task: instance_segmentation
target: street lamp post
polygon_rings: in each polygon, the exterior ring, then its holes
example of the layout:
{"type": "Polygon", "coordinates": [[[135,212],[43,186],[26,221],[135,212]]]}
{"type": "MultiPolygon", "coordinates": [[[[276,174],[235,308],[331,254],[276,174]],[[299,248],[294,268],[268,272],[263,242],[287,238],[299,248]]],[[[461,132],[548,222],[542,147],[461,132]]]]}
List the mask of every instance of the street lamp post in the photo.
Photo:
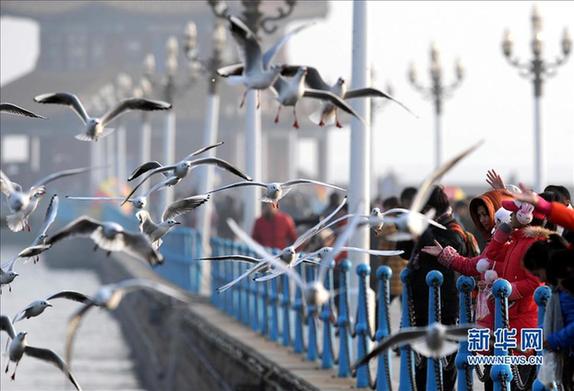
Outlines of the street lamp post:
{"type": "MultiPolygon", "coordinates": [[[[145,57],[144,64],[145,70],[144,77],[160,94],[164,100],[174,105],[174,101],[177,95],[181,92],[185,92],[196,81],[196,75],[195,58],[187,57],[190,62],[190,69],[188,82],[180,86],[177,79],[178,63],[178,52],[179,44],[176,36],[170,36],[166,43],[166,60],[165,64],[166,72],[162,77],[157,78],[155,74],[156,62],[153,54],[149,54],[145,57]]],[[[165,119],[165,129],[163,135],[163,142],[164,151],[163,164],[167,165],[175,163],[176,137],[176,113],[175,107],[171,110],[167,111],[165,119]]],[[[162,202],[159,203],[162,209],[173,201],[173,188],[169,187],[162,192],[162,202]]],[[[195,47],[196,34],[195,27],[190,31],[188,26],[185,32],[186,47],[191,43],[195,47]]]]}
{"type": "MultiPolygon", "coordinates": [[[[143,163],[151,160],[151,146],[152,130],[149,118],[149,114],[144,111],[141,114],[141,124],[140,147],[140,162],[143,163]]],[[[142,78],[139,84],[134,88],[133,93],[134,97],[139,98],[147,98],[151,95],[152,87],[147,78],[142,78]]],[[[143,195],[149,190],[150,184],[148,180],[142,184],[141,191],[143,195]]]]}
{"type": "MultiPolygon", "coordinates": [[[[260,112],[257,108],[256,91],[251,89],[246,96],[246,116],[244,142],[245,169],[247,174],[257,181],[261,180],[261,123],[260,112]]],[[[262,0],[242,0],[241,2],[244,8],[243,19],[249,28],[257,35],[260,29],[269,34],[274,33],[278,28],[275,22],[287,18],[294,10],[297,0],[283,0],[287,8],[277,7],[277,15],[266,15],[260,11],[262,0]]],[[[243,227],[246,232],[250,232],[255,219],[260,213],[260,205],[258,194],[259,190],[254,186],[244,188],[244,212],[243,227]]],[[[228,14],[228,8],[223,0],[207,0],[215,15],[220,18],[225,18],[228,14]]]]}
{"type": "Polygon", "coordinates": [[[464,69],[459,59],[455,63],[455,78],[453,82],[449,84],[444,84],[442,73],[442,67],[440,63],[438,50],[433,42],[431,46],[430,55],[431,59],[430,70],[431,83],[430,87],[426,87],[419,83],[415,66],[411,64],[408,75],[409,80],[415,89],[422,93],[425,98],[433,101],[435,116],[435,168],[439,167],[442,162],[443,156],[443,146],[442,119],[443,103],[444,99],[451,97],[454,90],[459,87],[464,77],[464,69]]]}
{"type": "MultiPolygon", "coordinates": [[[[119,117],[117,124],[116,136],[117,138],[116,173],[118,189],[121,192],[120,184],[126,180],[127,176],[127,139],[125,122],[119,117]]],[[[132,91],[132,81],[130,76],[124,73],[120,73],[117,78],[116,81],[117,86],[115,90],[116,94],[116,102],[118,102],[129,97],[132,91]]],[[[110,138],[113,134],[109,136],[110,138]]]]}
{"type": "Polygon", "coordinates": [[[517,57],[513,55],[513,37],[509,30],[506,30],[503,37],[502,46],[503,54],[510,64],[520,70],[520,75],[532,81],[533,82],[534,102],[534,187],[536,191],[542,191],[546,183],[546,171],[544,159],[544,147],[542,135],[541,118],[540,106],[543,90],[543,84],[546,79],[556,75],[557,68],[566,62],[571,51],[572,41],[567,29],[565,27],[561,42],[562,55],[557,57],[554,61],[548,61],[542,58],[543,47],[542,34],[542,19],[536,6],[533,9],[531,18],[532,26],[532,35],[531,48],[533,57],[528,61],[523,62],[517,57]]]}

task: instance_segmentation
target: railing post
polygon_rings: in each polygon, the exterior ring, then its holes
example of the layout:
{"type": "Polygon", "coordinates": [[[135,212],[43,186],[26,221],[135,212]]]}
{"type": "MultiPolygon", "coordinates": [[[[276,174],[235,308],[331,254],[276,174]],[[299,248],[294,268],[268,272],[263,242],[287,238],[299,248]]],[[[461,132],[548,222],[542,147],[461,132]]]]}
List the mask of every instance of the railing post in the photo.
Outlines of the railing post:
{"type": "MultiPolygon", "coordinates": [[[[301,288],[297,285],[296,289],[294,302],[293,307],[295,314],[295,324],[294,347],[294,353],[304,353],[303,327],[303,301],[301,288]]],[[[297,271],[301,276],[301,265],[300,263],[297,267],[297,271]]]]}
{"type": "MultiPolygon", "coordinates": [[[[367,264],[359,264],[356,269],[358,277],[359,288],[358,299],[357,314],[354,331],[357,342],[357,357],[364,357],[368,352],[368,348],[371,337],[370,326],[368,320],[368,311],[367,294],[366,290],[367,286],[367,281],[370,274],[370,266],[367,264]]],[[[370,386],[370,373],[368,364],[359,366],[356,371],[356,388],[365,388],[370,386]]]]}
{"type": "MultiPolygon", "coordinates": [[[[416,391],[414,364],[414,354],[408,343],[400,347],[400,356],[401,362],[399,388],[399,391],[416,391]]],[[[410,296],[410,271],[408,268],[404,268],[401,273],[400,276],[403,286],[402,297],[402,304],[401,329],[412,327],[409,310],[412,298],[410,296]]]]}
{"type": "MultiPolygon", "coordinates": [[[[495,330],[508,328],[508,298],[512,291],[511,283],[504,279],[499,279],[494,282],[492,289],[492,292],[495,299],[495,305],[494,328],[495,330]]],[[[494,385],[494,391],[509,390],[513,375],[509,364],[498,364],[492,366],[490,375],[494,385]]],[[[493,347],[495,356],[508,356],[508,349],[504,344],[493,347]]]]}
{"type": "MultiPolygon", "coordinates": [[[[321,367],[324,369],[329,369],[333,367],[334,360],[333,345],[332,339],[333,337],[333,331],[331,315],[332,315],[332,302],[331,297],[327,302],[322,305],[320,317],[323,323],[323,340],[321,356],[322,362],[321,367]]],[[[324,284],[326,290],[330,292],[331,290],[331,275],[334,264],[334,260],[329,266],[329,270],[326,274],[324,284]]]]}
{"type": "MultiPolygon", "coordinates": [[[[221,309],[220,302],[216,289],[220,282],[219,279],[219,265],[216,261],[211,267],[211,301],[213,305],[221,309]]],[[[220,238],[210,238],[210,246],[212,249],[212,253],[215,257],[219,255],[219,246],[220,238]]]]}
{"type": "Polygon", "coordinates": [[[201,291],[202,274],[203,268],[201,262],[197,261],[197,259],[201,258],[203,253],[203,248],[202,235],[199,231],[195,230],[192,233],[195,239],[194,256],[193,258],[194,260],[192,264],[192,270],[194,270],[194,273],[192,277],[193,291],[194,293],[199,294],[201,291]]]}
{"type": "MultiPolygon", "coordinates": [[[[242,306],[240,312],[240,320],[244,325],[249,326],[251,310],[250,309],[250,286],[253,282],[250,278],[246,278],[241,281],[243,298],[242,306]]],[[[244,244],[242,253],[245,255],[250,255],[249,248],[244,244]]],[[[250,265],[244,263],[242,270],[246,272],[250,265]]]]}
{"type": "Polygon", "coordinates": [[[347,274],[351,267],[351,262],[347,259],[346,259],[340,263],[339,270],[339,303],[337,323],[337,327],[339,332],[339,345],[338,368],[338,377],[348,377],[350,373],[350,348],[349,321],[348,295],[347,274]]]}
{"type": "MultiPolygon", "coordinates": [[[[540,286],[535,290],[534,295],[534,299],[538,307],[538,327],[543,329],[544,325],[544,321],[546,310],[547,305],[552,296],[552,290],[547,286],[540,286]]],[[[543,391],[548,389],[536,378],[533,384],[533,391],[543,391]]],[[[543,351],[538,351],[535,353],[539,356],[543,356],[543,351]]],[[[536,370],[538,371],[541,368],[538,366],[536,370]]]]}
{"type": "MultiPolygon", "coordinates": [[[[236,289],[235,287],[231,289],[224,292],[226,305],[226,311],[229,316],[234,316],[235,312],[235,303],[236,289]]],[[[234,262],[230,261],[225,261],[225,277],[224,282],[226,283],[233,280],[234,262]]],[[[226,240],[226,253],[229,254],[233,253],[234,247],[234,243],[230,240],[226,240]]]]}
{"type": "MultiPolygon", "coordinates": [[[[256,332],[263,329],[263,327],[260,318],[261,311],[260,306],[260,289],[262,289],[259,283],[253,281],[253,276],[246,278],[249,282],[248,295],[250,295],[252,304],[253,310],[250,317],[251,326],[252,330],[256,332]]],[[[253,265],[249,265],[248,267],[253,267],[253,265]]],[[[248,255],[253,255],[252,253],[248,255]]],[[[256,258],[258,256],[253,256],[256,258]]]]}
{"type": "MultiPolygon", "coordinates": [[[[385,265],[380,265],[376,272],[376,276],[378,281],[377,297],[378,309],[377,330],[375,336],[377,342],[381,341],[390,334],[390,320],[389,316],[390,294],[390,279],[392,275],[392,269],[385,265]]],[[[388,391],[392,390],[391,375],[391,351],[389,350],[378,356],[377,370],[376,375],[376,391],[388,391]]]]}
{"type": "MultiPolygon", "coordinates": [[[[455,359],[455,364],[457,368],[457,391],[471,391],[473,388],[473,366],[470,366],[467,359],[470,354],[468,347],[468,341],[459,341],[459,349],[455,359]]],[[[460,276],[457,280],[457,284],[456,284],[459,294],[459,324],[468,324],[472,323],[472,312],[471,293],[475,286],[475,281],[473,278],[466,276],[460,276]]]]}
{"type": "MultiPolygon", "coordinates": [[[[429,288],[428,321],[428,325],[441,321],[440,316],[440,308],[441,304],[440,293],[440,288],[443,282],[443,277],[442,273],[436,270],[431,270],[426,277],[426,282],[429,288]]],[[[440,359],[429,358],[427,358],[426,383],[426,390],[429,391],[442,390],[442,364],[440,359]]]]}
{"type": "Polygon", "coordinates": [[[271,323],[269,336],[271,341],[277,341],[279,336],[279,325],[278,327],[279,319],[278,313],[279,309],[279,296],[277,283],[278,279],[274,278],[271,282],[271,291],[270,295],[271,315],[271,323]]]}
{"type": "Polygon", "coordinates": [[[261,290],[259,290],[261,297],[261,314],[262,314],[261,318],[260,333],[263,335],[267,335],[269,330],[268,327],[268,322],[269,318],[268,314],[268,281],[259,283],[255,283],[262,285],[261,290]]]}
{"type": "MultiPolygon", "coordinates": [[[[315,305],[311,305],[307,302],[307,329],[308,333],[307,344],[307,359],[310,361],[315,361],[318,357],[317,338],[316,315],[317,309],[315,305]]],[[[306,281],[309,282],[314,279],[314,271],[311,266],[306,265],[302,268],[305,270],[306,281]]]]}
{"type": "Polygon", "coordinates": [[[290,331],[291,325],[290,318],[291,308],[291,300],[289,284],[289,279],[287,274],[284,274],[281,276],[282,280],[282,295],[281,299],[282,313],[282,345],[288,347],[291,343],[290,331]]]}

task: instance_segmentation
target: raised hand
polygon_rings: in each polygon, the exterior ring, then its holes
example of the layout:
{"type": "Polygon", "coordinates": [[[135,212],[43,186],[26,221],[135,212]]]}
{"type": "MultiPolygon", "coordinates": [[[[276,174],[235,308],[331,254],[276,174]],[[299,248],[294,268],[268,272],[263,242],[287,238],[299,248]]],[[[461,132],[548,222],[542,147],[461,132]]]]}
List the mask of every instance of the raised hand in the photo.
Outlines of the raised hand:
{"type": "Polygon", "coordinates": [[[434,242],[434,246],[425,246],[420,250],[425,253],[426,253],[435,257],[439,256],[443,249],[443,248],[439,242],[435,240],[434,242]]]}
{"type": "Polygon", "coordinates": [[[493,169],[492,169],[487,172],[486,178],[486,182],[495,190],[500,189],[504,190],[505,189],[505,185],[503,180],[499,174],[493,169]]]}
{"type": "Polygon", "coordinates": [[[533,205],[536,205],[538,201],[539,197],[539,196],[530,189],[526,187],[523,183],[519,183],[519,187],[522,192],[522,193],[513,194],[514,198],[520,201],[529,203],[533,205]]]}

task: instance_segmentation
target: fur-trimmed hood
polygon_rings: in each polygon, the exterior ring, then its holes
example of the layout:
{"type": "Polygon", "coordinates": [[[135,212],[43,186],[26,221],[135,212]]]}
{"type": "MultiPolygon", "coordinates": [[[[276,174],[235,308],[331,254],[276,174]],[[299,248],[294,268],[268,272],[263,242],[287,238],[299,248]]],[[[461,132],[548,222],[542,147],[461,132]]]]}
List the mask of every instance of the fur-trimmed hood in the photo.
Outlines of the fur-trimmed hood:
{"type": "Polygon", "coordinates": [[[520,232],[522,237],[529,238],[539,238],[548,239],[552,233],[556,233],[555,232],[539,226],[527,226],[517,231],[520,232]]]}

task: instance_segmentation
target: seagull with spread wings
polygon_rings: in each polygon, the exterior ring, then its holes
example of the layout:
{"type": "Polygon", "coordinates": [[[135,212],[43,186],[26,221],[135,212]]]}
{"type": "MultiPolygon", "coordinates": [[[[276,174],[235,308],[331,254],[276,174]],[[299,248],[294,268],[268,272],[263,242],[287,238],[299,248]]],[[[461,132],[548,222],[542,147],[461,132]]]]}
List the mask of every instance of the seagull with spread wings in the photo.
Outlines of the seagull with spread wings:
{"type": "Polygon", "coordinates": [[[87,172],[93,168],[87,167],[60,171],[43,178],[32,185],[28,191],[23,191],[22,186],[17,183],[13,182],[0,170],[0,190],[7,198],[9,210],[14,213],[6,217],[7,224],[10,229],[15,232],[22,231],[25,227],[30,232],[30,227],[28,223],[28,218],[36,209],[40,200],[46,192],[46,185],[50,182],[62,178],[87,172]]]}
{"type": "Polygon", "coordinates": [[[479,147],[483,143],[481,141],[464,150],[447,161],[431,173],[421,184],[411,205],[410,209],[394,208],[385,212],[386,216],[373,216],[369,218],[369,225],[378,225],[382,223],[391,223],[396,225],[398,231],[385,236],[387,240],[396,241],[401,241],[410,240],[420,237],[430,223],[442,229],[447,229],[433,220],[434,214],[433,208],[425,214],[421,213],[427,202],[432,192],[434,187],[446,173],[450,170],[459,162],[479,147]],[[394,216],[389,215],[394,214],[394,216]]]}
{"type": "Polygon", "coordinates": [[[340,253],[346,242],[348,241],[355,231],[361,218],[357,213],[346,226],[343,232],[338,236],[332,249],[328,251],[321,261],[318,272],[315,279],[309,282],[305,282],[302,276],[297,273],[294,268],[290,267],[282,262],[277,258],[268,253],[261,245],[256,242],[231,219],[227,220],[228,224],[231,229],[239,239],[247,244],[256,254],[262,258],[264,262],[272,266],[277,270],[287,274],[301,289],[305,302],[318,308],[329,300],[331,293],[325,288],[324,283],[328,270],[333,262],[336,255],[340,253]]]}
{"type": "Polygon", "coordinates": [[[43,299],[36,300],[32,302],[27,306],[15,315],[12,321],[13,324],[21,320],[39,316],[43,313],[45,309],[53,306],[50,300],[61,299],[65,299],[81,303],[86,303],[90,301],[90,298],[81,293],[73,291],[61,291],[47,297],[43,299]]]}
{"type": "Polygon", "coordinates": [[[272,203],[274,207],[278,207],[279,202],[288,192],[292,190],[293,186],[307,184],[311,184],[330,188],[344,192],[346,192],[346,190],[340,187],[323,182],[307,179],[297,179],[285,182],[272,182],[268,183],[251,181],[246,181],[238,182],[215,189],[208,192],[207,194],[211,194],[225,190],[247,186],[257,186],[265,189],[261,201],[263,202],[272,203]]]}
{"type": "Polygon", "coordinates": [[[153,221],[148,211],[143,210],[136,212],[136,217],[138,218],[140,231],[148,237],[152,243],[153,247],[157,249],[161,246],[162,242],[161,238],[181,223],[173,219],[176,217],[188,213],[207,202],[211,196],[207,195],[198,195],[196,196],[188,197],[174,202],[167,206],[162,215],[161,221],[157,223],[153,221]]]}
{"type": "Polygon", "coordinates": [[[458,351],[459,346],[458,342],[467,339],[468,331],[476,326],[473,325],[458,325],[446,326],[440,323],[436,322],[426,326],[405,328],[383,339],[380,344],[365,356],[361,358],[353,365],[352,370],[366,364],[375,357],[394,347],[409,344],[413,350],[425,357],[437,359],[445,357],[458,351]]]}
{"type": "MultiPolygon", "coordinates": [[[[371,87],[361,88],[349,90],[345,79],[339,78],[333,85],[329,85],[322,77],[317,69],[306,65],[307,73],[305,80],[308,87],[315,90],[327,91],[332,93],[341,99],[345,101],[349,99],[363,98],[367,97],[388,99],[398,104],[412,115],[416,116],[410,109],[387,93],[371,87]]],[[[337,110],[338,106],[334,105],[332,101],[326,101],[323,106],[320,119],[319,126],[323,126],[334,114],[336,126],[340,129],[342,126],[338,118],[337,110]]],[[[301,65],[291,65],[289,66],[284,66],[281,74],[284,76],[291,76],[296,74],[301,65]]]]}
{"type": "Polygon", "coordinates": [[[11,103],[0,103],[0,112],[12,114],[22,116],[28,117],[35,118],[45,119],[45,117],[41,116],[21,107],[11,103]]]}
{"type": "Polygon", "coordinates": [[[259,91],[269,88],[278,78],[284,66],[272,65],[273,58],[291,37],[309,25],[304,25],[297,28],[282,37],[269,49],[263,53],[260,45],[254,32],[240,19],[234,16],[229,16],[230,31],[238,46],[243,58],[243,64],[236,64],[220,68],[216,71],[220,76],[228,78],[230,84],[243,84],[246,88],[242,96],[240,107],[242,107],[248,90],[253,89],[258,90],[258,102],[257,106],[259,107],[259,91]]]}
{"type": "Polygon", "coordinates": [[[102,286],[93,296],[89,298],[79,310],[75,312],[68,322],[66,342],[66,360],[71,367],[73,341],[78,330],[80,323],[89,310],[95,307],[99,307],[112,311],[116,309],[125,295],[135,291],[144,289],[146,290],[158,292],[164,295],[172,297],[184,303],[192,303],[191,296],[186,292],[180,289],[166,284],[145,279],[134,278],[125,280],[115,283],[102,286]]]}
{"type": "Polygon", "coordinates": [[[48,249],[56,243],[64,239],[78,236],[91,238],[95,244],[94,250],[100,248],[107,251],[108,256],[114,251],[124,252],[153,266],[163,262],[163,256],[154,249],[149,239],[144,234],[125,231],[121,225],[111,221],[101,222],[86,216],[81,216],[70,223],[52,236],[46,239],[44,246],[48,249]]]}
{"type": "Polygon", "coordinates": [[[83,133],[76,135],[75,138],[82,141],[98,141],[98,139],[108,136],[114,129],[105,127],[111,122],[118,117],[130,110],[147,111],[167,110],[171,109],[172,105],[166,102],[146,99],[142,98],[132,98],[126,99],[120,102],[113,108],[101,117],[90,117],[80,100],[76,95],[69,93],[62,92],[58,93],[48,93],[39,95],[34,98],[36,102],[44,104],[57,104],[71,107],[80,118],[85,126],[83,133]]]}
{"type": "Polygon", "coordinates": [[[0,314],[0,330],[5,331],[11,339],[11,340],[8,350],[8,355],[9,359],[5,371],[7,373],[9,369],[10,360],[16,364],[13,374],[11,375],[11,379],[15,380],[16,371],[19,364],[24,355],[36,358],[54,365],[67,375],[67,377],[77,390],[82,391],[80,386],[70,371],[68,366],[61,358],[61,357],[51,350],[29,346],[27,342],[27,332],[22,332],[16,333],[12,323],[8,317],[0,314]]]}
{"type": "Polygon", "coordinates": [[[311,228],[297,238],[293,244],[281,250],[279,254],[274,256],[269,254],[263,247],[252,239],[240,229],[232,219],[228,219],[228,224],[237,236],[247,244],[254,249],[257,254],[262,259],[257,259],[255,265],[248,269],[242,274],[233,280],[221,287],[217,289],[219,293],[226,291],[243,279],[257,272],[262,272],[271,269],[272,267],[276,268],[279,263],[282,267],[278,269],[283,271],[286,269],[293,270],[293,267],[304,260],[299,261],[299,255],[296,250],[314,236],[341,210],[346,203],[347,199],[346,196],[341,204],[330,214],[311,228]],[[247,235],[248,239],[243,236],[247,235]],[[269,258],[273,259],[272,263],[269,258]]]}
{"type": "Polygon", "coordinates": [[[42,227],[39,233],[29,247],[21,251],[18,255],[18,257],[23,258],[28,258],[32,257],[34,262],[35,263],[39,261],[39,255],[45,250],[42,250],[43,245],[47,236],[47,232],[49,228],[55,220],[58,212],[59,201],[59,197],[57,195],[53,195],[48,206],[42,227]],[[28,249],[32,248],[32,250],[28,249]]]}
{"type": "Polygon", "coordinates": [[[144,177],[132,190],[125,198],[122,204],[126,203],[141,186],[145,182],[151,178],[154,174],[170,172],[165,178],[153,187],[148,193],[169,186],[174,186],[184,178],[195,168],[201,165],[214,165],[223,169],[250,182],[252,179],[241,171],[229,163],[221,159],[215,157],[211,157],[195,159],[191,158],[198,153],[196,151],[182,160],[174,164],[165,166],[160,165],[153,168],[143,165],[137,168],[128,179],[128,181],[135,179],[144,173],[148,173],[144,177]]]}

